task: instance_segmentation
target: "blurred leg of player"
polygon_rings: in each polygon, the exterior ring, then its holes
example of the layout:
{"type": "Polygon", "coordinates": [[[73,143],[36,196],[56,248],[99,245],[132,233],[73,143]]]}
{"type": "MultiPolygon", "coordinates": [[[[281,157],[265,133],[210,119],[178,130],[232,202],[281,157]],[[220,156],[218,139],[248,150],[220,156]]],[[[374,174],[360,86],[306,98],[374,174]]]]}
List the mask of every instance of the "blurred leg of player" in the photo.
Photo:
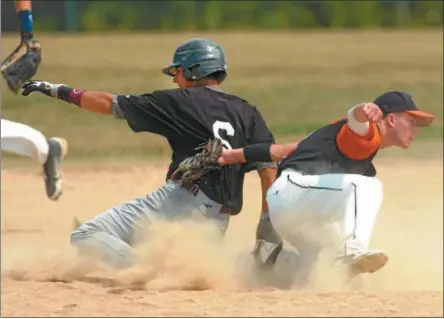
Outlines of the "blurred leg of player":
{"type": "Polygon", "coordinates": [[[377,178],[351,174],[330,174],[315,176],[307,176],[291,170],[285,170],[269,190],[267,198],[269,205],[271,221],[277,232],[286,240],[298,249],[300,256],[300,268],[303,279],[307,279],[315,264],[322,250],[332,254],[332,258],[341,261],[350,266],[351,275],[366,272],[374,272],[384,266],[388,259],[383,251],[368,251],[372,232],[379,212],[383,197],[382,183],[377,178]]]}
{"type": "Polygon", "coordinates": [[[44,177],[47,196],[52,200],[57,200],[62,193],[62,179],[60,167],[60,160],[67,154],[68,146],[66,140],[59,138],[51,138],[47,139],[41,132],[29,126],[19,123],[3,119],[1,119],[1,147],[2,151],[8,151],[20,155],[29,157],[39,162],[43,167],[44,177]]]}

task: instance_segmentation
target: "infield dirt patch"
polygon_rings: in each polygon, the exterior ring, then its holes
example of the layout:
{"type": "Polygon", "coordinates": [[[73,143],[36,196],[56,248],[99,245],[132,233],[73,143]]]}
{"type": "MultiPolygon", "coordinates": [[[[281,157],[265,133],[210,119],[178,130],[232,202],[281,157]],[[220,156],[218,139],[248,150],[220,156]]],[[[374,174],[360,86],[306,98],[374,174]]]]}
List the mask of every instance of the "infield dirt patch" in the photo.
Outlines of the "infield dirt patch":
{"type": "Polygon", "coordinates": [[[153,241],[147,252],[150,261],[145,268],[129,273],[114,274],[102,273],[97,277],[83,278],[81,272],[89,270],[87,266],[79,264],[69,246],[69,236],[74,215],[84,220],[116,204],[154,190],[163,183],[165,166],[152,164],[136,165],[67,166],[65,170],[66,179],[65,193],[59,202],[51,202],[44,197],[44,190],[38,167],[26,168],[2,168],[2,316],[433,316],[443,316],[443,201],[442,160],[420,161],[407,161],[403,162],[384,160],[376,164],[385,188],[385,199],[372,242],[372,247],[386,249],[391,257],[387,266],[378,273],[363,278],[360,286],[353,291],[337,286],[326,276],[315,290],[301,291],[258,288],[248,284],[248,268],[243,264],[239,254],[248,252],[253,244],[255,228],[260,207],[258,177],[249,173],[245,187],[245,205],[242,214],[232,218],[224,246],[213,242],[207,229],[190,223],[184,228],[174,224],[158,229],[158,239],[153,241]],[[145,289],[139,290],[127,287],[125,283],[135,284],[140,280],[145,283],[145,289]],[[165,272],[159,273],[161,259],[165,272]]]}

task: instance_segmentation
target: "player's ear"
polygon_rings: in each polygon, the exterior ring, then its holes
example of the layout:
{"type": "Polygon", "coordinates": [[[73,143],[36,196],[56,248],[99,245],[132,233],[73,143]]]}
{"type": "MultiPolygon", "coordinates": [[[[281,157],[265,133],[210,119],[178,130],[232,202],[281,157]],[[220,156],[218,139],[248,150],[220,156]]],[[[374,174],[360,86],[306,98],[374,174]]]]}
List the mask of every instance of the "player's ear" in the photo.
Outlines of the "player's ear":
{"type": "Polygon", "coordinates": [[[389,128],[390,126],[391,128],[395,127],[397,118],[396,119],[396,114],[392,113],[391,113],[386,116],[386,122],[389,128]]]}

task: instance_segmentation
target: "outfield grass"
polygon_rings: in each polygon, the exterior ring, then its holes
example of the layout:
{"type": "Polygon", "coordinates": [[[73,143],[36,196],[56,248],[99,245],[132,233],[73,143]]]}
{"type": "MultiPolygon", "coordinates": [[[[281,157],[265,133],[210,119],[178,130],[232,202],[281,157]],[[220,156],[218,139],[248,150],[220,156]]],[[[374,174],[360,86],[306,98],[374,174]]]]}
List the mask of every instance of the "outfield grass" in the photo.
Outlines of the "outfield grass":
{"type": "MultiPolygon", "coordinates": [[[[156,89],[173,87],[172,80],[160,73],[160,68],[171,61],[173,52],[179,43],[195,36],[208,37],[217,41],[225,48],[228,59],[229,76],[223,86],[226,91],[242,96],[260,109],[279,141],[288,139],[292,136],[304,134],[319,126],[343,116],[347,109],[355,103],[372,100],[375,96],[389,89],[399,89],[411,92],[419,105],[437,115],[436,125],[423,131],[422,138],[437,138],[442,142],[443,88],[443,30],[428,31],[401,31],[270,33],[258,33],[164,34],[70,35],[61,34],[37,36],[44,49],[44,60],[36,78],[86,89],[106,90],[116,93],[144,93],[156,89]]],[[[70,158],[112,157],[117,156],[135,158],[142,156],[165,155],[170,153],[167,143],[161,137],[145,134],[133,134],[124,122],[112,118],[83,111],[59,101],[36,95],[27,98],[11,94],[2,81],[2,117],[28,124],[39,129],[48,135],[66,136],[71,145],[70,158]]],[[[2,35],[1,56],[5,56],[18,42],[18,35],[2,35]]]]}

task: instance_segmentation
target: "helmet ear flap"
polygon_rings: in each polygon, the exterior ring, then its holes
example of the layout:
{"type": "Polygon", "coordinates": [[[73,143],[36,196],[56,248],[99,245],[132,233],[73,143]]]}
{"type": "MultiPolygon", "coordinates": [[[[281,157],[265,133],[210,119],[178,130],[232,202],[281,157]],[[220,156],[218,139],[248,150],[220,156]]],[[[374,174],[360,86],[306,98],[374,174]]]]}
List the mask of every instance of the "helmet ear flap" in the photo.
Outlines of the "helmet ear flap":
{"type": "Polygon", "coordinates": [[[199,80],[198,67],[199,69],[200,63],[196,63],[182,69],[182,73],[185,79],[189,81],[192,81],[199,80]]]}
{"type": "Polygon", "coordinates": [[[219,72],[215,72],[217,73],[217,77],[215,79],[219,84],[223,82],[225,79],[227,74],[226,71],[217,71],[219,72]]]}

